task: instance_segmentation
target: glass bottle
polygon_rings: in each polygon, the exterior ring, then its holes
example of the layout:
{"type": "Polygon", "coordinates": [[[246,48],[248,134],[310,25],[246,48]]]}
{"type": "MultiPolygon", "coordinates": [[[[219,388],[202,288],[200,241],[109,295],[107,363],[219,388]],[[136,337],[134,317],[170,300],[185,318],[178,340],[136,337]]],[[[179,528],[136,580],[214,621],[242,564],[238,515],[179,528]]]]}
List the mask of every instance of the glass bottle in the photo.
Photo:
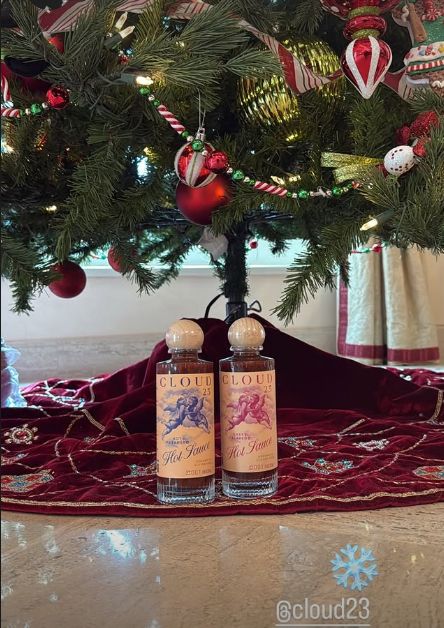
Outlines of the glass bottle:
{"type": "Polygon", "coordinates": [[[256,319],[246,317],[236,320],[230,327],[228,335],[233,355],[220,361],[220,409],[222,460],[222,486],[224,494],[233,498],[245,499],[271,495],[276,492],[278,485],[278,473],[276,412],[275,371],[274,359],[260,355],[265,335],[265,329],[256,319]]]}
{"type": "Polygon", "coordinates": [[[199,358],[198,354],[203,344],[204,334],[198,324],[190,320],[181,320],[171,325],[166,334],[166,341],[171,357],[169,361],[159,362],[156,366],[156,390],[157,496],[160,502],[173,504],[203,503],[213,501],[215,494],[214,408],[214,383],[213,364],[199,358]]]}

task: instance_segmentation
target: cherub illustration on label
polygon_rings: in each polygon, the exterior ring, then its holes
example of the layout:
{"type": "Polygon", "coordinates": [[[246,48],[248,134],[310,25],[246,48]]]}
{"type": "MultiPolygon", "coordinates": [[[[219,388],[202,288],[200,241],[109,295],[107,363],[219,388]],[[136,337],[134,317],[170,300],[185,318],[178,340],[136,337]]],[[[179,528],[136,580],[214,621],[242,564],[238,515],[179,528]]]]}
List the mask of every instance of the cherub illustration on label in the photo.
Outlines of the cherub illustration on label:
{"type": "Polygon", "coordinates": [[[165,406],[164,411],[170,413],[170,419],[164,422],[165,429],[161,436],[164,437],[180,426],[189,427],[198,427],[208,433],[210,432],[208,421],[203,411],[204,397],[200,398],[194,395],[188,397],[182,396],[178,398],[175,405],[165,406]]]}
{"type": "Polygon", "coordinates": [[[234,413],[232,417],[228,419],[228,426],[225,431],[228,431],[243,422],[250,423],[258,423],[264,425],[271,430],[271,421],[268,414],[264,409],[264,406],[267,395],[254,393],[249,394],[243,393],[240,396],[237,402],[232,402],[227,404],[227,408],[234,408],[234,413]]]}

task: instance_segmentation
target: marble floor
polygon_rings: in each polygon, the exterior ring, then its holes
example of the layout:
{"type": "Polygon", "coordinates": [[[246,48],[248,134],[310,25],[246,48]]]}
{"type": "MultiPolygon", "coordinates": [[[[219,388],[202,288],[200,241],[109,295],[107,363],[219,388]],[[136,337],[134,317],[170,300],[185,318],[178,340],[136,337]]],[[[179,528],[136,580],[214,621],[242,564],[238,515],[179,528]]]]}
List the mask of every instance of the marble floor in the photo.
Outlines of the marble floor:
{"type": "Polygon", "coordinates": [[[289,626],[371,626],[377,628],[439,628],[444,626],[444,505],[422,506],[347,513],[311,513],[295,515],[160,519],[44,516],[4,512],[2,518],[2,628],[266,628],[289,626]],[[331,561],[348,543],[372,550],[378,575],[361,591],[339,586],[334,577],[331,561]]]}

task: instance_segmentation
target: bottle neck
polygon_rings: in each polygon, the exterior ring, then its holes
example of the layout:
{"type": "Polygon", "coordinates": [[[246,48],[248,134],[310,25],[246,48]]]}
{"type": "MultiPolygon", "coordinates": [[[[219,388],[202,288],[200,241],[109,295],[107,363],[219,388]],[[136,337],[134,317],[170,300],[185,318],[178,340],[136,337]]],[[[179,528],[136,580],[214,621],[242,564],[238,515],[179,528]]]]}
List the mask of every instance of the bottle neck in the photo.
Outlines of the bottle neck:
{"type": "Polygon", "coordinates": [[[255,358],[260,356],[260,351],[262,350],[262,346],[256,347],[238,347],[232,346],[230,348],[233,353],[233,357],[238,358],[246,359],[251,358],[255,358]]]}
{"type": "Polygon", "coordinates": [[[182,361],[193,362],[199,360],[199,350],[172,349],[170,349],[171,359],[172,362],[179,361],[184,362],[182,361]]]}

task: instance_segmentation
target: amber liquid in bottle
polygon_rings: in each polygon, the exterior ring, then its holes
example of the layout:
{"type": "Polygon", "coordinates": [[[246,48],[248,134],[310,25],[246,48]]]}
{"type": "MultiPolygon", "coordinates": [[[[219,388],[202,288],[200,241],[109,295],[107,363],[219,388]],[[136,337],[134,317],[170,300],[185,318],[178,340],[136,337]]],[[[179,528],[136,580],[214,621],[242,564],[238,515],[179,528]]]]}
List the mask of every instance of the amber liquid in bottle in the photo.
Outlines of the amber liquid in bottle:
{"type": "MultiPolygon", "coordinates": [[[[233,355],[220,361],[221,417],[222,463],[222,486],[224,494],[232,498],[245,499],[271,495],[276,492],[278,485],[275,386],[275,366],[274,359],[260,355],[261,346],[256,347],[232,347],[233,355]]],[[[241,319],[234,324],[247,319],[241,319]]]]}
{"type": "Polygon", "coordinates": [[[170,347],[171,359],[156,364],[157,428],[157,495],[160,502],[175,504],[202,503],[213,501],[215,494],[214,412],[214,383],[213,364],[199,358],[197,349],[179,349],[170,347]]]}

